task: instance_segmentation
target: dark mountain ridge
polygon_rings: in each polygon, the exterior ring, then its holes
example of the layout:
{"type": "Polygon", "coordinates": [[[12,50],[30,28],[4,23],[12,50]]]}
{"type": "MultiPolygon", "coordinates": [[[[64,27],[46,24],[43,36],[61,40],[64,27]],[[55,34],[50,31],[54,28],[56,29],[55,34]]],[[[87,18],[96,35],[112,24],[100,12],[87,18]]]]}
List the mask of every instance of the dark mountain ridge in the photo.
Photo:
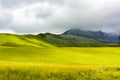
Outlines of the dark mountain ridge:
{"type": "Polygon", "coordinates": [[[115,34],[102,32],[103,31],[86,31],[78,29],[71,29],[63,33],[65,35],[70,35],[79,36],[83,37],[90,38],[101,41],[101,42],[112,43],[119,43],[120,41],[120,36],[115,34]]]}

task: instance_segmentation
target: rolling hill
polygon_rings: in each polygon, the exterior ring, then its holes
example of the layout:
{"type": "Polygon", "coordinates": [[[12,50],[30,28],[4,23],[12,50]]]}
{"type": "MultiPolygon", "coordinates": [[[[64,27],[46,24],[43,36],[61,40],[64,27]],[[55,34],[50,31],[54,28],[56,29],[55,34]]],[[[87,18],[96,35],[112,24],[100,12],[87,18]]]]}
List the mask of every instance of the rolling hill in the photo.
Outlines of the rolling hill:
{"type": "Polygon", "coordinates": [[[35,36],[33,34],[32,37],[27,37],[30,35],[22,35],[8,34],[0,34],[0,46],[10,46],[15,47],[20,46],[18,47],[27,46],[25,47],[29,46],[40,47],[52,47],[52,45],[51,45],[46,42],[39,39],[39,40],[33,37],[35,36]]]}
{"type": "Polygon", "coordinates": [[[53,34],[49,33],[41,34],[43,33],[36,35],[29,34],[25,35],[9,34],[0,34],[0,46],[5,46],[18,47],[22,47],[22,46],[26,47],[30,46],[37,47],[91,47],[108,46],[119,46],[119,40],[117,36],[115,36],[111,35],[111,36],[102,32],[97,32],[87,31],[73,30],[69,30],[62,34],[53,34]]]}

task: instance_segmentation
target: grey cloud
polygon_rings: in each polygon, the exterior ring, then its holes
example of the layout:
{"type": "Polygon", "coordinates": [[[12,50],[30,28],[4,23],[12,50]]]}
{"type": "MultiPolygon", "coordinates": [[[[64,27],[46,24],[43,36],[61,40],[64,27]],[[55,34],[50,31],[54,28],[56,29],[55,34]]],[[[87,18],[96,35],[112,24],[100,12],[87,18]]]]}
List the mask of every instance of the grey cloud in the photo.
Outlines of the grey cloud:
{"type": "Polygon", "coordinates": [[[53,11],[52,10],[52,6],[51,8],[49,7],[45,8],[42,8],[38,9],[37,13],[36,14],[36,18],[46,18],[50,16],[51,16],[53,11]]]}
{"type": "Polygon", "coordinates": [[[18,6],[22,4],[27,5],[25,4],[30,4],[42,2],[46,2],[56,4],[63,4],[64,2],[64,0],[0,0],[1,5],[4,7],[8,8],[12,8],[18,6]]]}
{"type": "Polygon", "coordinates": [[[0,10],[0,29],[3,29],[8,28],[9,24],[11,23],[13,18],[12,14],[9,13],[9,11],[4,10],[3,11],[1,7],[0,10]]]}
{"type": "Polygon", "coordinates": [[[66,3],[66,5],[70,8],[70,12],[66,13],[67,14],[67,18],[65,15],[63,18],[58,18],[58,17],[52,21],[56,21],[55,22],[55,23],[53,22],[53,24],[60,24],[57,26],[61,26],[62,28],[62,25],[68,26],[68,28],[72,28],[76,27],[74,28],[89,29],[101,29],[107,26],[107,29],[105,30],[103,31],[108,31],[106,30],[110,28],[115,31],[117,31],[117,27],[120,27],[119,24],[120,26],[119,21],[120,23],[120,16],[119,11],[120,13],[119,7],[120,7],[119,3],[120,1],[116,0],[117,1],[109,0],[101,0],[100,2],[100,0],[97,2],[95,0],[91,0],[94,2],[95,1],[96,3],[92,3],[87,0],[83,0],[85,1],[82,0],[82,2],[79,4],[81,4],[83,4],[79,6],[78,4],[80,3],[76,2],[75,1],[72,3],[72,1],[74,0],[72,0],[71,1],[71,3],[66,3]],[[87,1],[89,2],[87,3],[86,1],[87,1]],[[72,4],[72,5],[73,6],[69,5],[72,4]],[[56,20],[57,19],[59,20],[56,20]],[[113,28],[115,29],[112,29],[113,28]]]}
{"type": "Polygon", "coordinates": [[[12,19],[8,17],[6,20],[0,19],[1,23],[0,25],[19,33],[30,33],[45,32],[49,32],[60,33],[68,29],[73,28],[87,29],[98,30],[102,30],[107,32],[111,32],[118,33],[120,32],[120,9],[119,11],[120,5],[120,1],[118,0],[0,0],[1,6],[4,7],[9,11],[10,11],[13,16],[12,19]],[[4,25],[6,24],[9,24],[9,26],[4,25]],[[15,7],[18,6],[20,7],[15,7]],[[39,3],[41,4],[38,4],[39,3]]]}
{"type": "Polygon", "coordinates": [[[4,17],[7,19],[0,19],[0,29],[3,28],[3,29],[8,27],[8,26],[12,20],[12,17],[8,16],[9,17],[4,17]]]}

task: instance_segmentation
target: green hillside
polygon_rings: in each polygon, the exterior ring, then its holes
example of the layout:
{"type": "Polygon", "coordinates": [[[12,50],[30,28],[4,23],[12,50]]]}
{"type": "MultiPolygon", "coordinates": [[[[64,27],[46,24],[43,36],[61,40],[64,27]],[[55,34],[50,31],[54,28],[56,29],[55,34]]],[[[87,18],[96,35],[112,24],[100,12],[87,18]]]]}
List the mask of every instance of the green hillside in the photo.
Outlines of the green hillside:
{"type": "Polygon", "coordinates": [[[18,47],[22,47],[22,46],[26,47],[30,46],[39,47],[89,47],[104,46],[120,46],[117,44],[110,44],[106,43],[90,38],[83,37],[71,35],[62,35],[64,34],[59,35],[47,33],[46,34],[30,35],[24,35],[8,34],[0,34],[0,46],[5,46],[18,47]]]}
{"type": "Polygon", "coordinates": [[[27,46],[25,47],[29,46],[40,47],[52,47],[52,45],[51,45],[46,42],[39,39],[39,40],[33,37],[29,38],[24,35],[20,35],[8,34],[0,34],[0,46],[8,46],[17,47],[18,45],[18,47],[22,46],[20,47],[25,46],[23,47],[27,46]]]}
{"type": "Polygon", "coordinates": [[[47,42],[53,45],[60,47],[77,47],[84,46],[82,47],[87,46],[98,46],[103,45],[105,44],[101,42],[93,39],[82,37],[75,36],[71,35],[58,35],[47,33],[45,34],[40,34],[36,36],[40,39],[42,39],[47,42]]]}

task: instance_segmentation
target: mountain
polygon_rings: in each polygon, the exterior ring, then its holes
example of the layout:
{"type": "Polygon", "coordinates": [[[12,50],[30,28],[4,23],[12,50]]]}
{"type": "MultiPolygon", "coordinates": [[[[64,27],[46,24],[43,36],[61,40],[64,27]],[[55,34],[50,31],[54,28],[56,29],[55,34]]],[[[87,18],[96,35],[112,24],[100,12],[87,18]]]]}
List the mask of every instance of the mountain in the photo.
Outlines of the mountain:
{"type": "Polygon", "coordinates": [[[119,36],[115,34],[107,33],[100,31],[85,31],[78,29],[71,29],[63,33],[65,35],[71,35],[83,37],[94,39],[105,43],[119,43],[120,41],[119,36]]]}
{"type": "MultiPolygon", "coordinates": [[[[117,41],[116,35],[114,36],[115,35],[108,34],[101,32],[84,31],[78,30],[72,30],[67,31],[63,34],[55,34],[47,33],[43,34],[41,33],[37,35],[30,34],[26,35],[9,34],[0,34],[0,46],[18,47],[38,47],[42,48],[47,47],[95,47],[112,46],[119,46],[119,42],[118,44],[117,41]],[[116,39],[111,39],[112,35],[116,39]],[[109,38],[105,38],[106,36],[109,38]],[[103,36],[104,34],[104,37],[103,36]],[[96,36],[98,37],[95,37],[96,36]],[[110,39],[112,40],[109,40],[110,39]]],[[[120,40],[120,37],[119,38],[120,40]]]]}

